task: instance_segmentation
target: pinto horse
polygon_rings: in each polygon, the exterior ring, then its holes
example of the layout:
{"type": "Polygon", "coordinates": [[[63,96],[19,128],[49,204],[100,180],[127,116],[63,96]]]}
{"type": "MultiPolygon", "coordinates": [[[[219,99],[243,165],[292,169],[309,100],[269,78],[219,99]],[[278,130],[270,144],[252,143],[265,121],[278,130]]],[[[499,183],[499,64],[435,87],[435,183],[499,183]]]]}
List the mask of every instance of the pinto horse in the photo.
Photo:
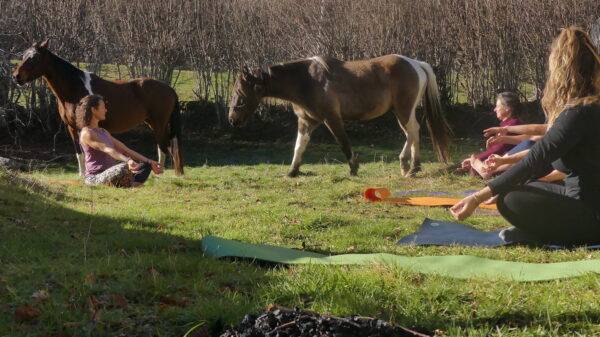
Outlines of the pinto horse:
{"type": "Polygon", "coordinates": [[[24,51],[22,60],[13,73],[13,78],[17,84],[22,85],[42,77],[56,97],[60,116],[67,129],[74,144],[79,166],[79,172],[82,176],[85,169],[77,132],[75,110],[78,103],[84,96],[91,94],[98,94],[104,97],[108,107],[106,118],[99,125],[112,133],[120,133],[131,129],[142,122],[146,122],[153,131],[158,146],[159,162],[164,165],[165,153],[169,152],[172,157],[176,174],[183,175],[183,161],[181,151],[180,110],[178,97],[174,89],[162,82],[148,78],[140,78],[127,81],[108,81],[86,71],[81,70],[51,52],[48,48],[48,39],[41,43],[36,43],[28,49],[24,51]]]}
{"type": "Polygon", "coordinates": [[[449,128],[442,113],[437,84],[435,75],[430,65],[404,56],[393,54],[371,59],[345,62],[329,57],[314,57],[276,65],[265,68],[244,69],[238,77],[234,86],[229,112],[229,121],[234,126],[244,123],[264,97],[281,99],[292,103],[293,109],[298,118],[298,132],[292,161],[288,176],[298,176],[303,154],[309,142],[312,131],[321,124],[325,124],[341,147],[349,163],[351,175],[356,175],[359,167],[357,156],[353,152],[343,124],[343,120],[369,120],[380,116],[390,110],[394,112],[401,128],[406,136],[406,141],[399,157],[403,176],[411,176],[420,170],[419,143],[419,131],[420,127],[416,114],[417,106],[425,95],[425,116],[434,147],[440,160],[447,162],[448,158],[449,128]]]}

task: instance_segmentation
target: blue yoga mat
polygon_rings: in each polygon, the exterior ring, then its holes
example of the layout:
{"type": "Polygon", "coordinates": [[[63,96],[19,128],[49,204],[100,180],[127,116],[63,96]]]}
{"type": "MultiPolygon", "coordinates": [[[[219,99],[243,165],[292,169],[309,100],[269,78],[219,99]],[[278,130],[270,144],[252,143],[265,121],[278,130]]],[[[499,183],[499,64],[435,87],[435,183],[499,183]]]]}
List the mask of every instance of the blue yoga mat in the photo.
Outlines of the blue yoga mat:
{"type": "MultiPolygon", "coordinates": [[[[451,222],[427,219],[426,217],[418,231],[399,240],[396,244],[403,245],[430,245],[445,246],[456,245],[476,247],[496,247],[513,244],[517,244],[520,242],[513,242],[505,240],[502,231],[504,230],[487,231],[483,231],[467,225],[451,222]]],[[[554,249],[573,248],[554,245],[547,245],[546,248],[554,249]]],[[[600,245],[591,245],[585,247],[588,249],[600,249],[600,245]]]]}

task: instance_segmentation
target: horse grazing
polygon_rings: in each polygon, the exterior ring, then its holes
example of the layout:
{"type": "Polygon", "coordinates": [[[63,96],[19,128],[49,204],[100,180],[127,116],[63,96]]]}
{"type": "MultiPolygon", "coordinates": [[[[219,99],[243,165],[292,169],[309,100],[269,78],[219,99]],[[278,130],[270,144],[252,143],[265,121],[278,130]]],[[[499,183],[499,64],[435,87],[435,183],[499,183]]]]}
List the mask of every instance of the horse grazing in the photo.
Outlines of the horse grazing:
{"type": "Polygon", "coordinates": [[[265,68],[244,69],[236,80],[229,110],[229,121],[234,126],[244,123],[264,97],[277,98],[291,102],[298,119],[298,131],[293,158],[288,176],[293,177],[298,175],[303,155],[313,130],[322,123],[325,124],[341,147],[349,163],[351,175],[356,175],[359,167],[357,156],[353,152],[343,124],[343,120],[369,120],[380,116],[392,109],[407,139],[399,156],[403,175],[410,176],[420,170],[419,143],[419,125],[416,114],[416,107],[425,95],[425,116],[434,147],[440,160],[447,162],[448,156],[449,128],[443,116],[435,75],[430,65],[404,56],[392,54],[372,59],[356,61],[342,61],[329,57],[314,57],[276,65],[265,68]]]}
{"type": "Polygon", "coordinates": [[[174,89],[162,82],[148,78],[140,78],[127,81],[108,81],[86,71],[81,70],[51,52],[48,48],[48,39],[41,43],[34,43],[32,47],[24,51],[22,60],[12,74],[16,83],[22,85],[42,77],[56,97],[60,116],[67,129],[74,144],[79,166],[79,172],[82,176],[85,169],[75,119],[75,110],[78,103],[85,95],[98,94],[104,97],[108,108],[106,119],[99,124],[113,134],[127,131],[145,121],[153,131],[158,147],[159,162],[163,165],[167,151],[171,154],[176,174],[183,175],[183,160],[181,151],[180,110],[178,97],[174,89]]]}

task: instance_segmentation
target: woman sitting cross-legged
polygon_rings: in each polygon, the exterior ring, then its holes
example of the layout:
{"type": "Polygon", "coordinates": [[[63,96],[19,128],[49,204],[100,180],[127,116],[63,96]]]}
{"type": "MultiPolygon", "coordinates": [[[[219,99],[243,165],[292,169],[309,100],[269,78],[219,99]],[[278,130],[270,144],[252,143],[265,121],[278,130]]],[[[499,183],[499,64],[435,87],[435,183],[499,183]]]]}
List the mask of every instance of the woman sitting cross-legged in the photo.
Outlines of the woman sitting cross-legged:
{"type": "MultiPolygon", "coordinates": [[[[514,153],[508,152],[505,156],[491,155],[484,163],[484,172],[490,176],[504,172],[522,159],[526,157],[529,152],[529,149],[514,153]]],[[[560,167],[561,163],[559,159],[546,169],[542,175],[536,179],[531,179],[543,182],[559,183],[563,182],[566,177],[564,171],[568,171],[567,169],[560,167]]],[[[497,195],[483,202],[485,204],[495,204],[497,200],[497,195]]],[[[513,150],[518,148],[516,146],[513,150]]]]}
{"type": "Polygon", "coordinates": [[[85,156],[85,185],[96,185],[103,184],[118,187],[135,187],[143,184],[147,179],[151,171],[158,175],[164,171],[159,164],[130,149],[118,140],[111,136],[109,132],[99,126],[99,122],[104,120],[107,112],[106,105],[102,97],[98,95],[88,95],[79,102],[76,112],[77,126],[80,131],[79,140],[85,156]]]}
{"type": "Polygon", "coordinates": [[[549,60],[549,75],[545,86],[542,104],[547,117],[548,128],[543,138],[533,145],[526,157],[489,183],[487,187],[462,200],[450,209],[455,219],[462,220],[470,216],[480,203],[494,195],[498,195],[497,205],[501,215],[515,227],[505,232],[505,238],[509,240],[548,244],[575,245],[600,243],[600,131],[600,57],[584,31],[578,28],[571,27],[563,30],[553,43],[549,60]],[[544,182],[529,182],[531,178],[539,177],[556,161],[567,174],[563,186],[544,182]]]}
{"type": "MultiPolygon", "coordinates": [[[[500,128],[505,128],[507,127],[522,124],[519,118],[522,110],[518,96],[514,93],[510,92],[503,92],[498,95],[494,112],[496,113],[496,117],[501,121],[500,128]]],[[[457,171],[460,172],[469,172],[474,175],[486,176],[483,167],[483,163],[491,154],[503,155],[513,148],[514,144],[502,143],[497,143],[495,144],[488,144],[486,151],[484,151],[478,154],[474,154],[462,161],[461,166],[457,171]]]]}

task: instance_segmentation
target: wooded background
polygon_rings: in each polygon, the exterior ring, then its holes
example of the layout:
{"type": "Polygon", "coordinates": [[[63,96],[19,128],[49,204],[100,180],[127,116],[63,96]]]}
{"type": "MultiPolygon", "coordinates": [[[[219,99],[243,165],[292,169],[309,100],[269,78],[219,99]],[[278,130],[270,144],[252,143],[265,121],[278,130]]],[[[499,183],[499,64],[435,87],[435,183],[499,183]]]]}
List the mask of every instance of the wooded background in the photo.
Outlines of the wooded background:
{"type": "MultiPolygon", "coordinates": [[[[30,87],[17,88],[10,79],[11,70],[23,51],[35,41],[50,37],[52,50],[60,56],[93,72],[100,72],[108,65],[123,65],[125,70],[119,77],[151,76],[177,86],[179,71],[192,70],[197,78],[193,101],[185,111],[186,129],[192,131],[208,127],[225,128],[230,87],[239,69],[245,65],[256,66],[318,55],[328,55],[347,60],[373,57],[391,53],[399,53],[426,61],[434,67],[446,109],[450,111],[461,104],[473,107],[490,105],[499,90],[518,91],[525,100],[538,99],[545,80],[546,64],[550,43],[561,27],[577,25],[590,30],[600,14],[600,1],[594,0],[319,0],[62,0],[0,0],[0,128],[16,140],[32,130],[49,137],[61,132],[52,96],[39,80],[30,87]]],[[[266,121],[280,109],[262,109],[258,121],[266,121]]]]}

